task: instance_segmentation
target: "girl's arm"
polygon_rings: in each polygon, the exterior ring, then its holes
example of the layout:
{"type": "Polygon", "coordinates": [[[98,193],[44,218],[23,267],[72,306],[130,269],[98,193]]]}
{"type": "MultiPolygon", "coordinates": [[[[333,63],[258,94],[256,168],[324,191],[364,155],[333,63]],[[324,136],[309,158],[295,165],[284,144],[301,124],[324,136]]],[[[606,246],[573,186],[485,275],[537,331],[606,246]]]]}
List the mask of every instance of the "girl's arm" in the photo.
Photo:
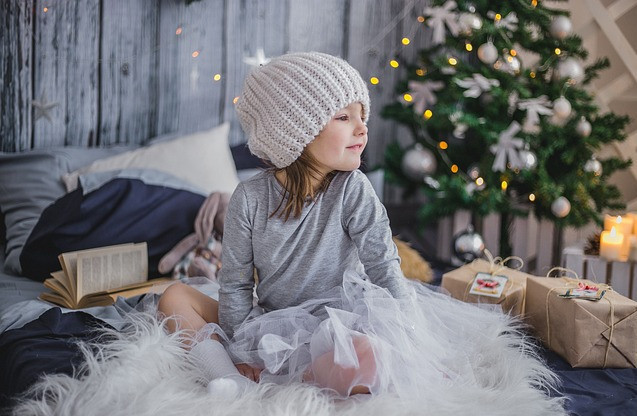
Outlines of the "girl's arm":
{"type": "Polygon", "coordinates": [[[240,183],[230,199],[224,225],[221,260],[222,264],[219,275],[219,324],[229,337],[232,337],[235,328],[246,319],[253,306],[253,288],[255,283],[253,275],[252,229],[247,198],[244,188],[240,183]]]}
{"type": "Polygon", "coordinates": [[[392,239],[392,234],[385,208],[380,201],[367,177],[361,171],[354,171],[350,177],[345,189],[343,213],[343,226],[355,244],[358,250],[359,257],[365,268],[365,272],[373,283],[390,291],[394,297],[400,298],[406,295],[406,288],[405,279],[400,267],[400,259],[397,248],[392,239]]]}

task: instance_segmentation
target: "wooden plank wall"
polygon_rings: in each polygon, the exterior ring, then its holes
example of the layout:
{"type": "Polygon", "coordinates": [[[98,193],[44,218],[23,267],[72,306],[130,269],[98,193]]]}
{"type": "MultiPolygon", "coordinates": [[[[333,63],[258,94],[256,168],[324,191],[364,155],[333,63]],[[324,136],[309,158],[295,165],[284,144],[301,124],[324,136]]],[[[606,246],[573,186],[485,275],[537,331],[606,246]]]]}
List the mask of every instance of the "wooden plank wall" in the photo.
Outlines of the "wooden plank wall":
{"type": "Polygon", "coordinates": [[[416,19],[428,2],[424,0],[117,0],[53,1],[49,0],[3,0],[0,4],[0,21],[5,29],[0,32],[0,98],[1,109],[0,151],[13,152],[64,145],[95,146],[144,142],[153,137],[167,134],[188,133],[212,127],[224,121],[232,122],[230,141],[232,145],[246,142],[234,113],[233,99],[240,95],[243,81],[250,68],[243,58],[254,56],[260,47],[268,58],[288,52],[315,50],[347,58],[367,81],[373,75],[381,80],[379,85],[371,86],[372,111],[367,162],[371,167],[381,163],[386,144],[399,136],[407,144],[411,137],[393,123],[378,116],[382,107],[395,98],[394,87],[403,70],[390,68],[389,63],[399,52],[413,59],[417,50],[428,42],[428,33],[416,19]],[[36,117],[33,101],[52,104],[48,112],[52,118],[36,117]],[[407,34],[413,42],[405,47],[399,42],[407,34]],[[213,79],[216,73],[222,76],[218,82],[213,79]]]}

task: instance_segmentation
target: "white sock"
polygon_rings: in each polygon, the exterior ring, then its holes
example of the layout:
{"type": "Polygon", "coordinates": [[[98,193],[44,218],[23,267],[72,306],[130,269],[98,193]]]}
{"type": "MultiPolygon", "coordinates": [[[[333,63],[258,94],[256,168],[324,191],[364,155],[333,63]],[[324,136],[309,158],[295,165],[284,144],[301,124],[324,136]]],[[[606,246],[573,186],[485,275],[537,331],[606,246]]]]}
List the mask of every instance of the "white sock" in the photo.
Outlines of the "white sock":
{"type": "Polygon", "coordinates": [[[224,397],[234,391],[234,396],[245,391],[249,388],[256,385],[255,382],[241,375],[230,358],[222,344],[215,340],[209,339],[205,339],[192,347],[190,353],[191,357],[203,373],[206,378],[210,383],[208,387],[211,393],[223,393],[224,397]],[[218,386],[221,391],[216,392],[218,386]]]}

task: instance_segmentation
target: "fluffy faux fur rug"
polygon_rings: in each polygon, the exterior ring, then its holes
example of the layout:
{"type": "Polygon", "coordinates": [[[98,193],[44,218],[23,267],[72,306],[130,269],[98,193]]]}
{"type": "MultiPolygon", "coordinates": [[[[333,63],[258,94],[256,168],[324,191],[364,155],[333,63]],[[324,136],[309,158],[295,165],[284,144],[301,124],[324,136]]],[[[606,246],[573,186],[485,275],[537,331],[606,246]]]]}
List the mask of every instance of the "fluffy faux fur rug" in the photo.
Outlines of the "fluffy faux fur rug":
{"type": "Polygon", "coordinates": [[[422,394],[408,401],[391,395],[368,396],[362,395],[345,400],[337,400],[328,392],[311,386],[300,384],[286,386],[264,385],[236,400],[225,400],[209,396],[200,379],[200,374],[190,363],[176,335],[168,335],[160,323],[151,317],[137,315],[129,329],[121,333],[104,331],[106,342],[97,345],[97,352],[90,346],[84,346],[86,363],[75,378],[59,375],[46,377],[30,391],[31,395],[14,409],[14,415],[92,415],[97,416],[154,415],[270,415],[283,416],[364,415],[368,416],[381,415],[550,415],[563,414],[561,399],[550,399],[538,391],[533,391],[524,375],[526,368],[508,368],[501,363],[495,363],[498,369],[493,368],[493,361],[487,360],[476,368],[476,379],[486,374],[485,384],[492,386],[499,385],[498,389],[459,385],[441,386],[429,386],[423,381],[422,394]],[[493,376],[507,379],[508,383],[498,383],[493,376]]]}

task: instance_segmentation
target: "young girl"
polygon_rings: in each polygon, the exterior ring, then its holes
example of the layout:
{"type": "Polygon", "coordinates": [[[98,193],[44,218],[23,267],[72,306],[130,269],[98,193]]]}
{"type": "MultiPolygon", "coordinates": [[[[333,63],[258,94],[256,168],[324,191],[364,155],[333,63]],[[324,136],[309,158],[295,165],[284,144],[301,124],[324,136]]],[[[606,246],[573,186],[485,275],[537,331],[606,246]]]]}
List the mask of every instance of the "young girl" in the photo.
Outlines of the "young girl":
{"type": "MultiPolygon", "coordinates": [[[[190,350],[211,378],[225,377],[245,386],[248,380],[284,383],[295,381],[312,383],[335,391],[340,395],[389,392],[414,398],[427,385],[438,386],[461,382],[466,388],[491,389],[497,374],[479,375],[476,369],[486,361],[490,367],[505,359],[507,365],[525,365],[530,394],[550,376],[550,372],[523,351],[526,344],[506,316],[463,304],[403,277],[385,210],[364,174],[358,170],[368,140],[366,123],[370,113],[368,89],[357,71],[340,58],[316,52],[286,54],[250,72],[236,108],[251,151],[273,167],[240,184],[230,199],[224,228],[218,302],[183,284],[172,285],[161,298],[160,309],[165,315],[178,317],[173,326],[198,332],[205,339],[190,350]],[[223,343],[244,378],[240,377],[218,341],[223,343]],[[257,301],[252,300],[256,283],[257,301]]],[[[510,371],[503,370],[503,382],[510,371]]]]}

